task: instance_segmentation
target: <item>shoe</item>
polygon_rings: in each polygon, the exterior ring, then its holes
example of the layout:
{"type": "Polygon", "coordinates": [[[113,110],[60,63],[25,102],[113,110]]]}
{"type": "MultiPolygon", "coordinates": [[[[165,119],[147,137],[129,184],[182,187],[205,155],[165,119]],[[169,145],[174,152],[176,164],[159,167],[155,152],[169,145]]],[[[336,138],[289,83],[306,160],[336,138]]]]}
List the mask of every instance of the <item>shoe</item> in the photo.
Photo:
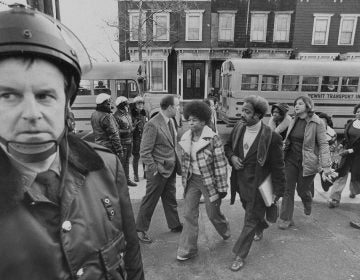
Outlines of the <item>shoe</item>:
{"type": "Polygon", "coordinates": [[[224,241],[228,240],[231,236],[231,234],[226,234],[222,236],[222,237],[224,241]]]}
{"type": "Polygon", "coordinates": [[[236,256],[233,262],[230,267],[230,270],[235,272],[238,271],[243,268],[245,263],[244,264],[244,260],[239,256],[236,256]]]}
{"type": "Polygon", "coordinates": [[[303,202],[304,208],[304,214],[306,215],[310,215],[312,210],[312,201],[305,201],[307,202],[303,202]]]}
{"type": "Polygon", "coordinates": [[[348,196],[353,199],[357,196],[356,195],[352,193],[348,196]]]}
{"type": "Polygon", "coordinates": [[[330,208],[334,208],[339,207],[340,201],[333,199],[329,202],[328,208],[329,207],[330,208]]]}
{"type": "Polygon", "coordinates": [[[177,255],[176,259],[179,261],[185,261],[195,257],[197,254],[188,254],[183,256],[177,255]]]}
{"type": "Polygon", "coordinates": [[[138,185],[130,180],[128,180],[127,183],[128,186],[133,187],[137,186],[138,185]]]}
{"type": "Polygon", "coordinates": [[[291,221],[287,221],[283,220],[280,219],[278,226],[281,229],[285,230],[289,228],[289,227],[294,225],[294,223],[291,219],[291,221]]]}
{"type": "Polygon", "coordinates": [[[356,229],[360,229],[360,222],[350,221],[350,226],[356,229]]]}
{"type": "Polygon", "coordinates": [[[205,203],[204,197],[202,195],[199,201],[200,205],[201,204],[205,203]]]}
{"type": "Polygon", "coordinates": [[[134,180],[135,182],[139,182],[139,177],[136,175],[134,175],[134,180]]]}
{"type": "Polygon", "coordinates": [[[254,241],[260,241],[263,237],[263,232],[259,232],[261,233],[256,233],[254,237],[254,241]]]}
{"type": "Polygon", "coordinates": [[[181,223],[180,225],[176,227],[171,229],[171,232],[176,233],[182,232],[183,228],[183,226],[181,223]]]}
{"type": "Polygon", "coordinates": [[[152,243],[152,239],[148,236],[146,232],[142,231],[139,231],[137,232],[138,238],[141,242],[149,244],[152,243]]]}

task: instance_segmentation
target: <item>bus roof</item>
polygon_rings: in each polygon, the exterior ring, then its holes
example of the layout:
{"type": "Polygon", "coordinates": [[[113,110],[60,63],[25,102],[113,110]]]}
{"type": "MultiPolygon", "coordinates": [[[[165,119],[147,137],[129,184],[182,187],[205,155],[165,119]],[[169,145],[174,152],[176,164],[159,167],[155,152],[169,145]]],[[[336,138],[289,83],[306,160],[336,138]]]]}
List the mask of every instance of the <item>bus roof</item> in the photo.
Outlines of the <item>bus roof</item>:
{"type": "Polygon", "coordinates": [[[297,60],[267,59],[229,59],[224,62],[222,68],[222,73],[236,72],[244,74],[258,74],[289,75],[330,76],[360,76],[360,63],[353,61],[319,61],[297,60]]]}
{"type": "Polygon", "coordinates": [[[143,63],[139,62],[123,61],[124,62],[108,63],[97,63],[92,65],[92,69],[87,73],[83,74],[82,79],[85,80],[89,80],[94,79],[92,80],[111,79],[132,79],[136,80],[139,76],[139,74],[146,76],[142,73],[144,68],[143,63]],[[142,66],[142,70],[138,71],[140,66],[142,66]]]}

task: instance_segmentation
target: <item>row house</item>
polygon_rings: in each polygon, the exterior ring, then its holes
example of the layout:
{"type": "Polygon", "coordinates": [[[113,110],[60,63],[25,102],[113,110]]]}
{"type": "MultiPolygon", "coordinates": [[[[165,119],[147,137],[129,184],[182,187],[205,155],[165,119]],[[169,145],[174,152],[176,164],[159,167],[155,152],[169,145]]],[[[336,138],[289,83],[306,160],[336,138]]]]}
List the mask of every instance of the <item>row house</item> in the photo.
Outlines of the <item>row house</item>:
{"type": "Polygon", "coordinates": [[[360,0],[298,0],[296,11],[296,16],[294,37],[293,46],[297,58],[302,59],[315,59],[360,60],[360,24],[357,19],[360,15],[360,0]]]}
{"type": "Polygon", "coordinates": [[[119,0],[120,50],[121,60],[143,60],[146,64],[150,93],[177,93],[184,100],[205,98],[210,91],[218,92],[221,85],[220,73],[222,63],[229,58],[254,58],[299,59],[324,58],[333,59],[357,57],[360,35],[357,26],[357,15],[356,11],[360,11],[360,0],[208,0],[186,1],[167,0],[157,1],[119,0]],[[139,15],[144,23],[139,34],[139,15]]]}

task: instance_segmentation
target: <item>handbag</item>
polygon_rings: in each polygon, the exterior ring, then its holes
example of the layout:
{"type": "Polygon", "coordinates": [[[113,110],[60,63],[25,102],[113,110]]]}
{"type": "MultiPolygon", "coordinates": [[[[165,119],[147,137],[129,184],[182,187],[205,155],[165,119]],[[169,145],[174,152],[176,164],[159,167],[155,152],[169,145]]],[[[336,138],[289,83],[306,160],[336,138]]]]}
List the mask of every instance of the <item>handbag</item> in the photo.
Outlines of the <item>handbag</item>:
{"type": "Polygon", "coordinates": [[[279,216],[279,211],[278,202],[275,202],[270,205],[272,206],[266,207],[266,220],[270,223],[276,223],[277,219],[279,216]]]}

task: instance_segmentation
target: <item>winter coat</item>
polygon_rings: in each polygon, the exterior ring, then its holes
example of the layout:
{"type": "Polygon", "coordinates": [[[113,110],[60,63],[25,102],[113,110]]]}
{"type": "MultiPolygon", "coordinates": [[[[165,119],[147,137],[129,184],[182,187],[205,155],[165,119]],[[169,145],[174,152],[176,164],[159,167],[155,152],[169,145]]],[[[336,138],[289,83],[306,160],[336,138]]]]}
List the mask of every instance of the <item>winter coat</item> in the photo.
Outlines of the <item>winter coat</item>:
{"type": "MultiPolygon", "coordinates": [[[[219,198],[219,193],[226,193],[228,188],[227,179],[227,163],[222,142],[219,136],[208,126],[204,126],[202,133],[199,140],[200,141],[198,150],[196,152],[196,157],[203,183],[208,191],[211,203],[219,198]]],[[[186,193],[188,181],[192,174],[191,165],[191,143],[192,135],[191,130],[187,130],[183,135],[179,143],[181,150],[182,183],[185,189],[184,194],[186,193]]]]}
{"type": "Polygon", "coordinates": [[[278,133],[282,136],[283,139],[285,139],[287,132],[287,130],[291,121],[291,117],[287,114],[285,114],[284,118],[280,124],[276,125],[276,124],[273,117],[270,118],[268,124],[270,128],[274,131],[278,133]]]}
{"type": "Polygon", "coordinates": [[[122,154],[122,147],[118,131],[116,122],[112,114],[107,112],[96,110],[91,117],[91,123],[95,139],[95,143],[103,146],[109,149],[114,153],[118,155],[122,154]]]}
{"type": "Polygon", "coordinates": [[[341,177],[346,176],[347,172],[351,171],[351,175],[352,181],[360,181],[360,167],[359,169],[360,163],[360,137],[351,145],[349,141],[349,129],[352,125],[354,121],[355,120],[350,120],[352,121],[348,122],[345,128],[344,135],[344,148],[347,149],[353,149],[354,151],[353,153],[342,157],[341,164],[340,162],[340,167],[337,171],[339,172],[339,176],[341,177]]]}
{"type": "Polygon", "coordinates": [[[134,141],[140,140],[139,141],[140,143],[141,139],[145,124],[147,120],[146,110],[141,110],[140,112],[135,108],[134,107],[131,111],[132,120],[134,128],[133,133],[133,137],[134,141]]]}
{"type": "Polygon", "coordinates": [[[254,206],[254,204],[258,188],[271,172],[272,183],[274,190],[274,194],[279,197],[283,195],[285,184],[284,164],[282,146],[282,140],[280,135],[274,132],[266,125],[262,123],[260,132],[255,141],[259,141],[257,146],[255,146],[255,142],[250,148],[245,158],[242,158],[237,148],[245,131],[245,127],[240,121],[233,129],[229,138],[224,147],[226,156],[228,159],[231,166],[232,164],[231,157],[235,155],[241,158],[245,167],[243,170],[239,170],[232,169],[230,181],[231,183],[231,204],[233,204],[235,200],[236,192],[239,192],[241,200],[254,206]],[[243,177],[249,177],[255,178],[254,184],[250,184],[243,178],[239,182],[239,178],[241,174],[247,175],[243,177]],[[250,166],[247,165],[248,160],[254,157],[255,155],[255,164],[250,166]]]}
{"type": "Polygon", "coordinates": [[[131,144],[132,142],[132,137],[133,127],[131,115],[126,111],[121,110],[117,110],[114,114],[114,118],[115,118],[119,133],[121,142],[123,144],[131,144]]]}
{"type": "Polygon", "coordinates": [[[69,148],[66,156],[66,143],[62,142],[60,148],[60,158],[62,162],[62,174],[63,180],[61,202],[59,206],[45,199],[43,195],[35,196],[23,188],[22,177],[12,165],[4,151],[0,149],[0,249],[2,253],[0,257],[0,279],[15,279],[20,280],[35,279],[39,280],[52,279],[144,279],[140,248],[137,237],[133,213],[123,169],[118,158],[107,149],[101,146],[94,144],[89,145],[73,135],[69,135],[69,148]],[[68,166],[64,165],[64,157],[68,157],[68,166]]]}
{"type": "MultiPolygon", "coordinates": [[[[321,171],[321,169],[330,168],[331,164],[331,159],[329,146],[326,135],[326,130],[325,125],[317,115],[313,114],[312,116],[305,119],[307,123],[305,128],[303,145],[302,152],[302,158],[303,176],[309,176],[317,173],[321,171]]],[[[290,148],[291,142],[289,136],[291,132],[294,127],[298,117],[294,117],[290,123],[285,141],[285,161],[290,148]]]]}

